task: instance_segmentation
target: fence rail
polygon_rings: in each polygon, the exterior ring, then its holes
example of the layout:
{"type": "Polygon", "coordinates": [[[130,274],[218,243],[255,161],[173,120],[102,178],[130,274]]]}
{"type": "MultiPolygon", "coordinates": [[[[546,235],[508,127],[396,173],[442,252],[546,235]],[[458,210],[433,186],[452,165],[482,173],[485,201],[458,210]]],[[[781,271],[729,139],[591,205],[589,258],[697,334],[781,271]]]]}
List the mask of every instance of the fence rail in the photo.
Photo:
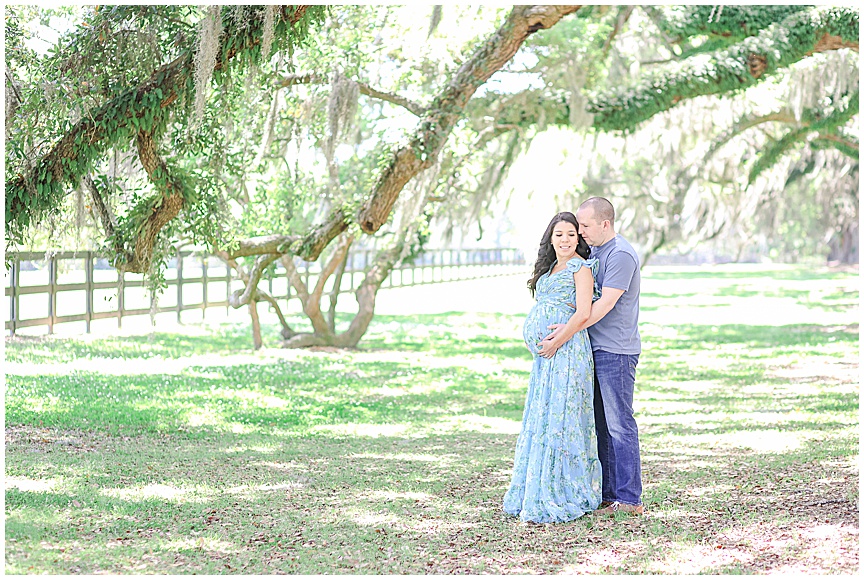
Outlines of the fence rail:
{"type": "MultiPolygon", "coordinates": [[[[45,326],[51,335],[56,324],[84,321],[87,334],[91,331],[91,322],[115,317],[120,329],[123,317],[176,311],[179,322],[182,311],[224,307],[229,308],[228,298],[236,288],[242,287],[242,281],[232,276],[230,268],[219,259],[201,252],[182,250],[168,261],[165,275],[168,286],[155,304],[146,297],[146,283],[142,274],[120,273],[109,265],[104,257],[94,252],[61,252],[50,254],[35,252],[18,252],[8,258],[12,268],[6,270],[6,295],[9,316],[4,326],[12,336],[21,328],[45,326]],[[29,313],[48,310],[46,316],[22,317],[22,302],[29,313]],[[72,293],[78,293],[77,299],[72,299],[72,293]],[[138,307],[126,308],[134,302],[138,307]],[[84,312],[79,311],[83,301],[84,312]]],[[[391,288],[504,275],[514,271],[514,266],[524,267],[524,259],[520,250],[511,248],[468,250],[446,249],[423,251],[410,263],[393,269],[381,288],[391,288]]],[[[359,250],[349,254],[338,293],[354,292],[375,255],[372,250],[359,250]]],[[[273,271],[258,284],[267,284],[267,291],[278,300],[295,300],[283,266],[278,262],[273,271]]],[[[319,262],[300,262],[298,270],[308,286],[315,283],[320,272],[319,262]]],[[[331,278],[324,289],[328,293],[333,291],[331,278]]]]}

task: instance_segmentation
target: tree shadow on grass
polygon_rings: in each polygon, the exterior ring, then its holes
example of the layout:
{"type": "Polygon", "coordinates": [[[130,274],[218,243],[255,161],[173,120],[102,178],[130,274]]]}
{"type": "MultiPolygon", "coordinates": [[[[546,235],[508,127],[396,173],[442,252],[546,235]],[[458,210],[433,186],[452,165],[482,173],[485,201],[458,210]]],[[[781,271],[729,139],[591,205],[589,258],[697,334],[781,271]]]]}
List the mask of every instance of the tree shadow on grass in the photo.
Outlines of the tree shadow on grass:
{"type": "Polygon", "coordinates": [[[835,342],[858,343],[858,324],[852,324],[841,328],[812,325],[791,325],[777,326],[755,325],[711,325],[677,324],[673,327],[677,334],[674,338],[659,338],[658,348],[665,350],[686,350],[693,349],[695,345],[728,344],[745,345],[754,349],[811,346],[835,342]]]}
{"type": "Polygon", "coordinates": [[[200,433],[230,429],[232,424],[261,428],[304,429],[314,426],[344,423],[408,423],[421,427],[436,424],[454,412],[512,418],[521,412],[525,373],[497,370],[484,375],[460,366],[419,368],[407,362],[353,361],[350,372],[334,372],[334,366],[345,366],[328,358],[312,357],[297,361],[284,361],[262,365],[241,364],[229,366],[189,367],[175,374],[114,375],[86,372],[64,375],[9,377],[6,398],[6,425],[42,425],[68,429],[85,429],[97,426],[114,434],[142,431],[167,432],[179,429],[200,433]],[[46,404],[35,406],[27,403],[32,400],[45,400],[46,404]]]}
{"type": "MultiPolygon", "coordinates": [[[[471,316],[471,326],[454,329],[454,314],[423,316],[428,338],[412,341],[413,317],[384,318],[354,361],[349,350],[279,361],[183,367],[175,373],[101,375],[97,373],[6,377],[7,476],[57,480],[56,492],[7,491],[7,570],[28,573],[25,564],[36,562],[43,573],[129,572],[142,563],[161,573],[176,571],[271,573],[692,573],[781,571],[784,564],[822,571],[857,571],[857,557],[834,561],[813,552],[815,545],[855,551],[844,529],[857,529],[857,440],[853,433],[857,393],[824,391],[820,382],[809,391],[793,392],[785,380],[768,375],[768,363],[723,351],[725,345],[747,347],[736,352],[804,353],[840,343],[847,349],[857,341],[857,326],[829,330],[816,326],[680,326],[676,339],[657,339],[657,352],[643,355],[637,378],[637,397],[657,407],[669,399],[699,409],[689,414],[659,411],[643,434],[643,466],[648,517],[607,520],[584,518],[562,526],[531,526],[503,515],[499,504],[508,484],[516,435],[507,430],[520,419],[528,373],[503,366],[515,357],[531,361],[519,339],[480,332],[498,318],[471,316]],[[15,439],[15,426],[41,423],[57,430],[75,429],[80,445],[61,445],[53,437],[15,439]],[[376,351],[412,351],[454,360],[440,366],[374,355],[376,351]],[[758,432],[777,431],[780,452],[759,452],[758,432]],[[367,426],[405,426],[403,435],[362,436],[367,426]],[[465,355],[489,361],[489,372],[472,370],[457,360],[465,355]],[[497,425],[453,424],[463,417],[484,415],[500,420],[497,425]],[[343,427],[357,425],[357,435],[316,433],[316,427],[343,427]],[[725,368],[712,368],[718,355],[735,356],[725,368]],[[704,350],[713,356],[704,366],[691,356],[704,350]],[[784,415],[791,409],[828,420],[784,415]],[[742,394],[742,388],[754,386],[767,391],[742,394]],[[820,540],[815,525],[831,527],[820,540]],[[728,415],[729,421],[712,421],[711,414],[728,415]]],[[[164,334],[157,341],[163,358],[235,352],[225,341],[168,344],[174,335],[164,334]]],[[[73,348],[74,355],[111,358],[148,338],[131,341],[73,348]]],[[[68,343],[49,340],[29,354],[52,362],[68,343]]],[[[241,337],[239,325],[225,335],[241,337]]]]}
{"type": "MultiPolygon", "coordinates": [[[[509,480],[515,436],[496,433],[461,432],[425,437],[345,437],[283,438],[264,434],[246,435],[226,434],[203,442],[172,436],[170,456],[157,454],[166,441],[145,436],[112,443],[114,452],[88,467],[107,474],[107,479],[89,481],[83,468],[64,493],[52,494],[50,501],[20,494],[12,497],[13,525],[20,523],[15,509],[25,505],[36,513],[79,498],[83,507],[68,509],[68,520],[55,529],[15,539],[36,549],[35,537],[48,538],[53,546],[77,546],[81,562],[111,562],[113,548],[99,539],[98,526],[123,539],[126,550],[168,562],[169,544],[164,538],[140,533],[155,526],[174,537],[174,546],[187,540],[191,549],[184,551],[185,570],[217,571],[223,561],[252,573],[278,572],[312,574],[337,572],[403,574],[444,573],[703,573],[740,563],[742,571],[765,572],[784,564],[803,564],[801,555],[814,547],[814,540],[790,536],[791,555],[770,544],[771,535],[817,524],[857,527],[857,511],[846,495],[857,485],[843,469],[823,466],[826,455],[818,442],[808,442],[793,454],[758,453],[719,448],[696,456],[664,449],[646,440],[644,469],[646,517],[605,519],[586,517],[568,524],[549,526],[526,525],[502,513],[500,505],[509,480]],[[127,471],[143,471],[155,461],[157,470],[135,485],[150,481],[181,490],[204,484],[211,496],[206,504],[160,499],[132,501],[111,497],[92,502],[111,481],[117,462],[125,462],[127,471]],[[222,551],[194,549],[197,537],[229,547],[222,551]],[[763,559],[766,552],[786,555],[784,562],[763,559]],[[708,545],[719,558],[695,557],[708,545]]],[[[826,456],[854,463],[854,450],[826,456]]],[[[74,455],[55,457],[57,463],[74,465],[74,455]]],[[[43,563],[47,571],[62,572],[62,564],[43,563]]]]}
{"type": "Polygon", "coordinates": [[[203,336],[169,332],[155,332],[148,335],[120,336],[86,340],[48,336],[25,340],[6,338],[6,359],[12,362],[46,363],[55,364],[81,359],[130,360],[155,358],[176,359],[199,355],[252,350],[248,326],[244,324],[224,324],[216,332],[203,336]],[[236,348],[249,342],[248,348],[236,348]]]}

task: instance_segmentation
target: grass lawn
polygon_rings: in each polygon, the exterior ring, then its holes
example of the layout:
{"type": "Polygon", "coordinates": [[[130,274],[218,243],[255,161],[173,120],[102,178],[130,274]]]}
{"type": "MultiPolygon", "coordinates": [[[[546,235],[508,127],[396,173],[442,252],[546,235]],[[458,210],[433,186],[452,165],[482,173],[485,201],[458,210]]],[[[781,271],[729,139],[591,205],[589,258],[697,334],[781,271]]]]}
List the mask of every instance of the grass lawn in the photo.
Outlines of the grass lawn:
{"type": "MultiPolygon", "coordinates": [[[[525,302],[523,277],[427,286],[421,291],[443,293],[448,286],[463,294],[520,295],[510,312],[460,311],[458,300],[447,304],[450,312],[379,314],[359,349],[251,350],[247,323],[188,326],[184,331],[135,336],[6,339],[5,347],[5,562],[9,574],[268,573],[497,573],[692,574],[775,573],[854,574],[858,572],[859,337],[858,273],[807,268],[730,266],[710,268],[645,268],[642,307],[643,354],[637,372],[636,408],[642,447],[645,517],[585,518],[563,525],[527,525],[503,514],[499,506],[508,483],[531,360],[519,337],[525,302]]],[[[277,326],[265,324],[265,345],[277,345],[277,326]]]]}

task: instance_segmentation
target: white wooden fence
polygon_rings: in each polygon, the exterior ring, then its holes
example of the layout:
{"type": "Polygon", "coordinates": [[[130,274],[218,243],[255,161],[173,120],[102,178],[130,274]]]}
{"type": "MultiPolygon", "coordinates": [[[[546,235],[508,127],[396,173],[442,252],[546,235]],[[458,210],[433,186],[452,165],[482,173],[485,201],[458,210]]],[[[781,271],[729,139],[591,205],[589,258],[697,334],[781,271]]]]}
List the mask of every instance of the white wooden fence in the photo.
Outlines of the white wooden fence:
{"type": "MultiPolygon", "coordinates": [[[[181,251],[168,262],[165,275],[168,286],[159,298],[157,307],[151,304],[142,274],[121,274],[109,265],[106,259],[93,252],[61,252],[57,253],[21,252],[7,256],[11,265],[5,276],[8,319],[4,326],[12,336],[21,328],[44,326],[50,335],[58,324],[84,321],[88,334],[93,320],[116,318],[118,327],[122,326],[122,317],[176,311],[179,322],[183,310],[203,310],[214,307],[228,307],[228,296],[243,283],[232,276],[231,269],[218,258],[195,251],[181,251]]],[[[521,250],[509,248],[489,249],[443,249],[423,251],[411,262],[393,270],[382,286],[386,288],[472,279],[509,274],[526,268],[521,250]]],[[[363,279],[365,270],[375,255],[370,249],[350,252],[338,293],[353,292],[363,279]]],[[[282,265],[277,262],[274,274],[261,280],[269,293],[280,300],[292,301],[292,289],[282,265]]],[[[320,270],[318,262],[302,263],[298,269],[308,284],[314,284],[320,270]]],[[[332,281],[328,281],[328,292],[332,291],[332,281]]]]}

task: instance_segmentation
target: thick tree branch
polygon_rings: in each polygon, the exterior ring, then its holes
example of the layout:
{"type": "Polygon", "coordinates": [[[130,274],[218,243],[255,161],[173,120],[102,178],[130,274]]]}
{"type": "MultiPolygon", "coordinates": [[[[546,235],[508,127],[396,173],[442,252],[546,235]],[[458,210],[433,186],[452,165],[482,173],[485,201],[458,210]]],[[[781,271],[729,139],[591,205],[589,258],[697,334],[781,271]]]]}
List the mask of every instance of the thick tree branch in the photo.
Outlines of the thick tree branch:
{"type": "MultiPolygon", "coordinates": [[[[356,218],[367,233],[374,233],[388,218],[393,205],[407,182],[418,173],[432,164],[476,89],[507,62],[530,35],[539,30],[553,26],[564,16],[578,10],[579,6],[517,6],[497,31],[486,40],[459,69],[432,102],[418,128],[417,135],[409,145],[396,151],[382,172],[369,198],[356,218]]],[[[313,262],[331,241],[345,230],[354,219],[338,207],[324,221],[302,238],[294,236],[271,236],[246,240],[228,252],[233,258],[272,252],[284,254],[282,260],[289,272],[292,266],[286,264],[294,255],[313,262]]],[[[281,86],[325,81],[312,72],[284,78],[281,86]]],[[[308,289],[297,287],[298,294],[308,293],[308,289]]]]}
{"type": "Polygon", "coordinates": [[[475,91],[484,83],[512,57],[530,35],[539,30],[551,27],[566,15],[578,10],[580,6],[568,5],[564,6],[516,6],[502,25],[463,64],[433,101],[418,128],[417,133],[410,143],[394,151],[390,162],[380,175],[371,195],[358,214],[357,220],[362,230],[367,233],[374,233],[385,223],[396,200],[407,182],[421,171],[432,165],[475,91]]]}
{"type": "Polygon", "coordinates": [[[289,281],[294,288],[302,304],[309,300],[309,293],[306,285],[301,278],[293,261],[293,257],[289,255],[284,255],[280,257],[280,261],[285,269],[289,281]]]}
{"type": "Polygon", "coordinates": [[[291,245],[300,242],[302,238],[299,236],[277,235],[270,235],[245,239],[239,242],[229,250],[225,250],[226,256],[233,258],[274,253],[281,254],[287,252],[291,245]]]}
{"type": "Polygon", "coordinates": [[[310,295],[311,301],[320,305],[321,300],[326,282],[336,271],[341,263],[345,260],[349,248],[353,240],[353,236],[346,236],[334,251],[330,259],[320,274],[314,289],[310,295]]]}
{"type": "Polygon", "coordinates": [[[778,122],[788,124],[800,124],[800,121],[790,112],[775,112],[769,114],[751,117],[746,116],[739,120],[717,138],[716,138],[703,158],[703,164],[709,160],[718,150],[732,139],[750,128],[769,122],[778,122]]]}
{"type": "Polygon", "coordinates": [[[234,259],[229,256],[226,252],[217,250],[215,254],[236,271],[246,286],[244,292],[236,291],[228,297],[229,305],[236,309],[247,304],[252,321],[253,333],[253,340],[255,351],[263,346],[260,329],[260,324],[257,307],[257,302],[263,300],[267,302],[273,307],[282,327],[281,335],[284,339],[288,339],[297,334],[290,326],[285,318],[278,301],[267,292],[257,287],[259,281],[264,268],[277,258],[273,256],[260,256],[253,265],[252,270],[248,272],[234,259]]]}
{"type": "Polygon", "coordinates": [[[293,244],[290,249],[294,254],[307,261],[314,261],[332,240],[348,228],[349,222],[349,218],[342,208],[338,208],[329,215],[328,219],[309,232],[302,240],[293,244]]]}
{"type": "Polygon", "coordinates": [[[287,339],[297,334],[290,326],[285,318],[281,308],[275,298],[265,291],[260,289],[256,290],[256,297],[269,303],[273,308],[279,320],[282,327],[282,333],[283,338],[287,339]]]}
{"type": "Polygon", "coordinates": [[[392,248],[379,252],[373,265],[367,273],[362,283],[355,293],[358,304],[358,313],[351,322],[348,329],[337,337],[338,345],[355,345],[366,331],[373,317],[378,289],[391,271],[402,250],[402,244],[397,244],[392,248]]]}
{"type": "Polygon", "coordinates": [[[341,287],[342,280],[348,261],[347,257],[348,249],[350,249],[350,242],[346,248],[346,255],[339,263],[336,271],[334,275],[334,280],[332,288],[329,295],[329,307],[327,320],[329,328],[331,334],[335,334],[336,307],[341,287]]]}
{"type": "Polygon", "coordinates": [[[779,25],[763,30],[759,34],[711,55],[702,55],[685,60],[681,66],[650,77],[639,86],[606,93],[589,102],[588,111],[594,114],[594,127],[603,130],[634,130],[642,121],[671,108],[682,100],[747,88],[757,83],[763,77],[801,60],[819,50],[831,50],[841,45],[858,50],[858,9],[821,7],[798,12],[784,19],[779,25]],[[705,58],[709,59],[710,66],[706,66],[705,58]]]}
{"type": "Polygon", "coordinates": [[[760,5],[756,6],[740,5],[722,5],[719,11],[716,5],[707,4],[686,6],[681,14],[673,20],[668,19],[661,8],[648,8],[649,16],[664,36],[673,44],[694,36],[707,35],[711,37],[727,39],[729,43],[736,42],[744,38],[758,34],[760,30],[768,27],[770,23],[780,22],[792,14],[808,9],[808,6],[794,5],[760,5]]]}
{"type": "Polygon", "coordinates": [[[229,305],[235,309],[254,301],[256,297],[257,286],[265,269],[280,257],[278,254],[266,254],[257,257],[254,262],[248,273],[243,279],[246,287],[241,291],[235,291],[228,299],[229,305]]]}
{"type": "MultiPolygon", "coordinates": [[[[115,238],[115,232],[117,225],[116,217],[110,207],[105,201],[102,195],[99,191],[90,175],[86,174],[82,179],[82,183],[87,191],[90,197],[93,210],[102,225],[105,237],[111,239],[115,238]]],[[[115,250],[120,250],[120,246],[115,246],[115,250]]]]}
{"type": "Polygon", "coordinates": [[[313,332],[320,337],[324,338],[329,336],[329,327],[320,310],[320,294],[317,299],[313,299],[314,294],[310,294],[307,286],[302,279],[294,264],[292,256],[287,255],[283,255],[280,259],[286,270],[289,280],[297,293],[297,296],[301,303],[304,313],[308,317],[313,328],[313,332]]]}
{"type": "Polygon", "coordinates": [[[120,270],[142,273],[149,269],[153,247],[160,231],[166,224],[177,216],[184,206],[183,184],[170,175],[167,165],[158,154],[152,132],[141,131],[136,134],[136,144],[141,163],[158,193],[159,197],[152,206],[151,212],[138,227],[132,255],[121,256],[115,266],[120,270]]]}
{"type": "MultiPolygon", "coordinates": [[[[184,94],[192,89],[193,61],[193,49],[188,49],[174,60],[155,71],[148,80],[85,115],[40,159],[32,170],[9,179],[5,185],[5,199],[7,232],[14,238],[25,227],[61,203],[68,184],[77,184],[110,147],[133,140],[140,129],[152,131],[154,127],[164,122],[171,107],[184,94]]],[[[250,34],[251,29],[261,29],[261,18],[254,18],[247,22],[247,28],[221,37],[222,46],[231,46],[228,50],[220,48],[215,69],[220,71],[237,53],[260,43],[260,35],[250,34]]],[[[292,24],[300,20],[309,6],[286,6],[277,12],[279,19],[292,24]]]]}

